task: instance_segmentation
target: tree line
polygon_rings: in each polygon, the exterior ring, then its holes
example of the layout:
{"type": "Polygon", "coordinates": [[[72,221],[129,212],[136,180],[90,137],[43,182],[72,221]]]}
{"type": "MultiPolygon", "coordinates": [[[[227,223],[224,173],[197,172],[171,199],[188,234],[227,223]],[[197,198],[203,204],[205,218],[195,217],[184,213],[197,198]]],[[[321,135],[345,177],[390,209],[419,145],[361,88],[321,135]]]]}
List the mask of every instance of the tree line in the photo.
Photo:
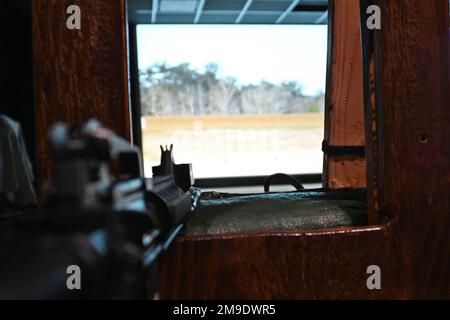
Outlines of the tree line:
{"type": "Polygon", "coordinates": [[[264,81],[257,85],[252,84],[242,85],[234,77],[218,78],[218,65],[213,63],[206,65],[203,72],[199,72],[186,63],[175,66],[169,66],[163,63],[158,63],[140,72],[140,83],[141,107],[143,115],[163,116],[168,115],[225,115],[248,114],[281,114],[315,112],[323,112],[324,104],[324,95],[320,94],[312,97],[302,94],[302,89],[299,83],[295,81],[284,82],[279,85],[264,81]]]}

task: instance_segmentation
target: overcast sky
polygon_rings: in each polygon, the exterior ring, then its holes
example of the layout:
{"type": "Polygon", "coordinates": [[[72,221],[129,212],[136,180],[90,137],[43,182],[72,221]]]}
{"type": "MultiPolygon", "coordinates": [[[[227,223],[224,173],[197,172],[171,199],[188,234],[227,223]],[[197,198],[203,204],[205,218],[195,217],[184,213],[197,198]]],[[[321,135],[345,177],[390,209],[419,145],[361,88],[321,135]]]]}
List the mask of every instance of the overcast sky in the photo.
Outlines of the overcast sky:
{"type": "Polygon", "coordinates": [[[211,62],[215,62],[220,66],[219,75],[223,77],[234,77],[242,84],[257,84],[264,80],[277,84],[286,81],[295,80],[302,84],[304,94],[313,95],[325,90],[327,36],[327,26],[279,25],[138,25],[138,48],[139,68],[144,69],[157,62],[165,62],[172,66],[187,62],[199,71],[203,70],[205,65],[211,62]]]}

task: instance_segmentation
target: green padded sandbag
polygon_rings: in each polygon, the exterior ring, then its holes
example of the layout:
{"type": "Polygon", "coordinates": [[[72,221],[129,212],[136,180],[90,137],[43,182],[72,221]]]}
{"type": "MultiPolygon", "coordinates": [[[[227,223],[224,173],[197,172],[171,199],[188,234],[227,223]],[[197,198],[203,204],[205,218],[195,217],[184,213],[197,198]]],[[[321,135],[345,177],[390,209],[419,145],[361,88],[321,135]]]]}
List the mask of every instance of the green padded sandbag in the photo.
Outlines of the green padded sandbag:
{"type": "Polygon", "coordinates": [[[205,194],[200,202],[196,212],[188,221],[185,234],[190,235],[212,235],[233,233],[287,231],[293,231],[297,230],[331,228],[362,225],[367,223],[367,208],[364,201],[365,197],[363,190],[350,191],[315,190],[307,191],[242,195],[233,195],[214,193],[205,194]]]}

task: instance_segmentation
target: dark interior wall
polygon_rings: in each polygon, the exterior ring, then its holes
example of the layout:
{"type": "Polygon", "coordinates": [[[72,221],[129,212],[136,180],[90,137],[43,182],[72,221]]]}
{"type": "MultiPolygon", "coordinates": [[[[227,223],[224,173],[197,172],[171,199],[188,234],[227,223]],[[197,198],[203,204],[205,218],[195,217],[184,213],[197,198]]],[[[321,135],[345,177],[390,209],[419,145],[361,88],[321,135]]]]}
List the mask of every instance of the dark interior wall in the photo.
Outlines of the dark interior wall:
{"type": "Polygon", "coordinates": [[[21,123],[29,155],[34,165],[35,163],[35,135],[33,85],[32,32],[32,21],[31,14],[32,0],[2,0],[0,14],[4,27],[0,28],[0,33],[2,41],[2,59],[0,59],[0,69],[2,73],[0,79],[0,113],[7,115],[21,123]]]}
{"type": "Polygon", "coordinates": [[[140,89],[139,78],[138,54],[137,49],[137,25],[134,23],[129,23],[128,27],[129,49],[130,78],[130,90],[131,112],[133,143],[142,149],[141,119],[140,89]]]}

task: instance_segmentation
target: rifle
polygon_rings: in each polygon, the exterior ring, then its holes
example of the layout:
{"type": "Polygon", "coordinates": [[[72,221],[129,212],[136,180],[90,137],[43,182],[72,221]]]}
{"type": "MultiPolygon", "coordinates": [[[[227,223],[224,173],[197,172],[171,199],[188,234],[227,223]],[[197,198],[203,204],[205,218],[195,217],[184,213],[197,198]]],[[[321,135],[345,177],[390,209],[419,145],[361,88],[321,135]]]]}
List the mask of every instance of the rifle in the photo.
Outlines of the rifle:
{"type": "Polygon", "coordinates": [[[134,299],[153,298],[157,290],[157,261],[183,227],[187,219],[194,213],[201,191],[193,187],[194,181],[190,164],[174,165],[171,147],[162,149],[161,166],[153,168],[153,178],[144,179],[141,152],[127,141],[119,137],[96,121],[91,119],[84,126],[70,128],[64,123],[55,123],[50,134],[51,152],[53,156],[53,183],[45,189],[44,207],[37,212],[29,212],[21,217],[1,222],[0,227],[4,239],[0,239],[0,299],[134,299]]]}

